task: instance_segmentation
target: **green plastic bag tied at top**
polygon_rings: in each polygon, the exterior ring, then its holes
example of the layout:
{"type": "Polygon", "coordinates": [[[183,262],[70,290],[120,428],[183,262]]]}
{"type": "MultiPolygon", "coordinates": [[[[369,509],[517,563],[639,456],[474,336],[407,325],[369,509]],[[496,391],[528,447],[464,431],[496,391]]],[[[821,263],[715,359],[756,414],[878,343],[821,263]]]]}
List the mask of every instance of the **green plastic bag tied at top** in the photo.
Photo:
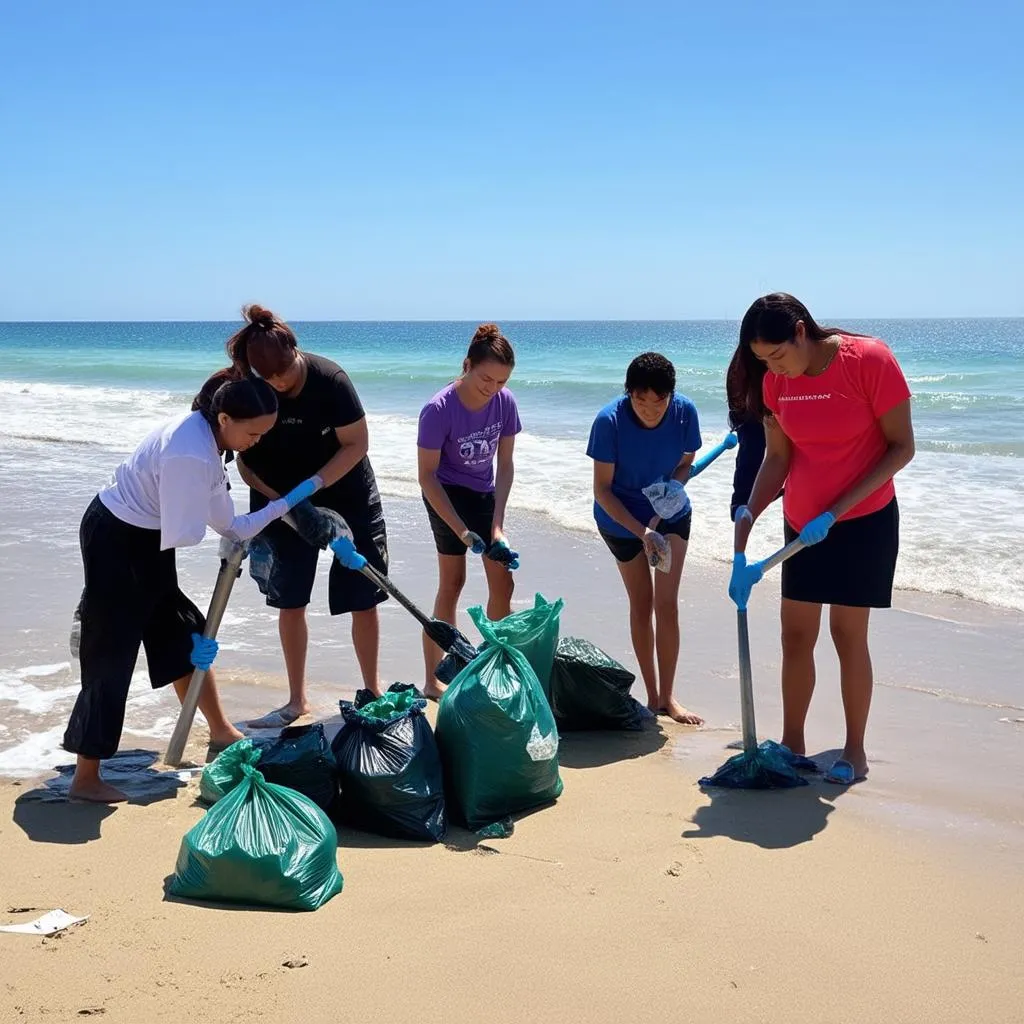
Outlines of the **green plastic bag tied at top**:
{"type": "Polygon", "coordinates": [[[211,805],[231,791],[243,778],[242,764],[258,765],[266,781],[291,788],[307,796],[326,812],[332,807],[337,791],[335,766],[322,722],[311,725],[292,726],[285,729],[276,737],[256,740],[246,737],[229,746],[204,768],[200,780],[200,800],[211,805]]]}
{"type": "Polygon", "coordinates": [[[183,838],[170,888],[172,895],[204,901],[258,905],[297,910],[315,910],[343,890],[343,878],[337,866],[337,835],[334,825],[310,799],[287,787],[266,782],[261,773],[249,763],[242,764],[243,780],[219,800],[183,838]]]}
{"type": "MultiPolygon", "coordinates": [[[[494,636],[517,649],[527,660],[533,669],[545,694],[550,695],[550,678],[559,640],[560,614],[564,604],[562,598],[550,603],[538,592],[535,596],[534,607],[517,611],[496,622],[486,620],[494,636]]],[[[488,640],[486,634],[481,649],[486,649],[488,640]]]]}
{"type": "Polygon", "coordinates": [[[221,751],[212,762],[204,767],[200,777],[200,800],[212,806],[238,785],[244,777],[242,766],[246,764],[255,767],[260,760],[261,751],[253,746],[252,740],[248,737],[244,737],[221,751]]]}
{"type": "Polygon", "coordinates": [[[474,830],[557,799],[563,788],[558,766],[558,735],[549,703],[528,660],[515,646],[499,637],[480,606],[468,610],[489,647],[457,675],[440,700],[435,733],[450,795],[449,809],[474,830]]]}

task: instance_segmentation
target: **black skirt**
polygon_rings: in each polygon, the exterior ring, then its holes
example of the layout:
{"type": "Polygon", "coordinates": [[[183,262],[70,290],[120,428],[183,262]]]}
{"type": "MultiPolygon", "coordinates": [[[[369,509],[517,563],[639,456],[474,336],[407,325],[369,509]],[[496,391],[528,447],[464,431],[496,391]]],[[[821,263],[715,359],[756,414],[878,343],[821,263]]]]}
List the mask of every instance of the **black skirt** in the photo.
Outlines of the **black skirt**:
{"type": "MultiPolygon", "coordinates": [[[[782,565],[782,597],[791,600],[819,604],[874,608],[891,608],[892,591],[899,546],[899,509],[895,498],[878,512],[836,523],[822,542],[802,550],[782,565]]],[[[796,539],[799,533],[786,522],[785,527],[786,543],[796,539]]]]}

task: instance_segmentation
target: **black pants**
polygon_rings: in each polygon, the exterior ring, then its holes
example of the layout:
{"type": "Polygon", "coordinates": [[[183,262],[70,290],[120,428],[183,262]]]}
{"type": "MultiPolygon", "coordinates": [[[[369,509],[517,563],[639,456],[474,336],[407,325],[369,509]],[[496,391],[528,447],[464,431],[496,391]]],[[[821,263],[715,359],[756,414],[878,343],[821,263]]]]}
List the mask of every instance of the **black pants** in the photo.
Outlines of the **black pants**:
{"type": "Polygon", "coordinates": [[[145,649],[150,680],[154,689],[191,674],[191,633],[203,631],[205,617],[178,587],[174,550],[160,551],[160,533],[126,524],[111,513],[96,497],[85,512],[80,529],[80,541],[85,571],[85,586],[80,603],[81,631],[79,654],[82,686],[64,736],[63,749],[92,758],[106,759],[116,753],[122,730],[129,689],[141,645],[145,649]]]}

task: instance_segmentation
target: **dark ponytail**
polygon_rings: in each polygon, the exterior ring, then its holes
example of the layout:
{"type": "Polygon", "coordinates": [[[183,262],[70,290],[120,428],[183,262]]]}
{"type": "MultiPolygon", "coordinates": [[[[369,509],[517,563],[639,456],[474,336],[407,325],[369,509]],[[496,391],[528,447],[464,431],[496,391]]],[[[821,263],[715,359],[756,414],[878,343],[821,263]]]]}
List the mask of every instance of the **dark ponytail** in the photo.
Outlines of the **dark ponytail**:
{"type": "Polygon", "coordinates": [[[288,369],[295,360],[297,348],[297,339],[292,329],[272,312],[261,306],[253,304],[242,308],[242,314],[247,323],[228,340],[226,347],[229,358],[240,376],[247,376],[253,371],[264,379],[274,377],[288,369]]]}
{"type": "Polygon", "coordinates": [[[515,356],[511,343],[505,338],[497,324],[487,323],[478,327],[470,343],[466,359],[471,368],[489,360],[494,361],[511,369],[515,366],[515,356]]]}
{"type": "Polygon", "coordinates": [[[264,381],[252,376],[242,376],[233,366],[216,372],[205,382],[193,401],[191,410],[200,412],[216,433],[219,426],[218,416],[222,412],[234,420],[246,420],[276,413],[279,404],[274,389],[264,381]]]}
{"type": "Polygon", "coordinates": [[[786,293],[773,293],[758,298],[748,309],[741,322],[738,345],[727,372],[726,389],[730,413],[735,417],[763,419],[767,414],[763,401],[763,380],[768,367],[754,355],[750,345],[756,341],[775,345],[793,342],[798,322],[802,322],[809,341],[816,344],[835,334],[850,335],[854,333],[839,327],[821,326],[814,320],[806,306],[793,296],[786,293]]]}

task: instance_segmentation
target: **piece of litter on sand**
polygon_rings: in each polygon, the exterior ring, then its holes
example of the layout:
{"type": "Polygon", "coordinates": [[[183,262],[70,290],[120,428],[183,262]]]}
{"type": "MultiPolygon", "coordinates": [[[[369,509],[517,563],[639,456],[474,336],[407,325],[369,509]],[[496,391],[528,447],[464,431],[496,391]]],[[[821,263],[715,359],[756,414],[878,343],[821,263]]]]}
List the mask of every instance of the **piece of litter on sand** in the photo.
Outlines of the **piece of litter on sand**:
{"type": "Polygon", "coordinates": [[[88,920],[89,915],[81,917],[73,917],[60,908],[49,912],[33,921],[21,924],[6,925],[0,926],[0,932],[5,932],[46,936],[54,934],[75,925],[83,923],[88,920]]]}
{"type": "Polygon", "coordinates": [[[291,969],[301,968],[307,966],[309,962],[305,957],[294,958],[283,962],[282,966],[291,969]]]}

